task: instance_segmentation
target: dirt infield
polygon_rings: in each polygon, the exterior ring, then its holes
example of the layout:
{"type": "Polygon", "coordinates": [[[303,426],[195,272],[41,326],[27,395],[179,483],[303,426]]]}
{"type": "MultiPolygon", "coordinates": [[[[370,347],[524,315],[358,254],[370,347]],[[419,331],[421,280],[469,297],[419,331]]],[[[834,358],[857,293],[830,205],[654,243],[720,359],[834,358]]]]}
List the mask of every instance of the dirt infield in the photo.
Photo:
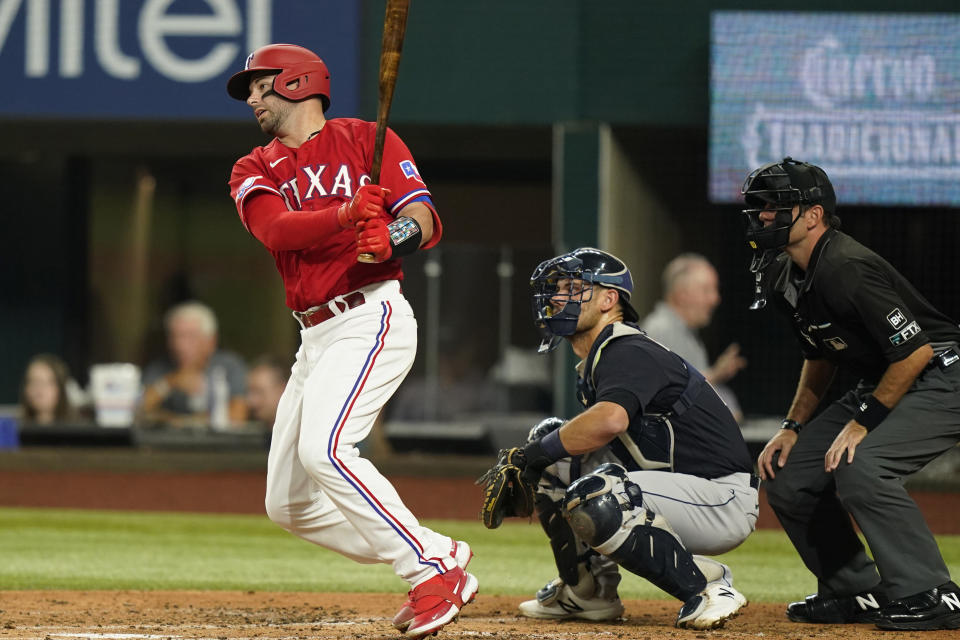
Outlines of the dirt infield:
{"type": "MultiPolygon", "coordinates": [[[[222,640],[273,639],[390,639],[402,637],[390,626],[390,618],[403,601],[403,594],[341,594],[173,591],[130,592],[0,591],[0,637],[16,640],[222,640]]],[[[509,640],[554,638],[564,640],[585,638],[655,640],[671,638],[742,640],[749,638],[835,639],[938,640],[956,639],[957,631],[912,633],[882,632],[869,625],[802,625],[790,623],[783,617],[783,605],[751,604],[739,618],[729,621],[724,629],[711,631],[680,630],[672,627],[678,604],[665,601],[626,601],[626,616],[616,623],[554,622],[528,620],[514,615],[520,598],[484,596],[482,592],[474,603],[466,607],[459,620],[442,631],[437,639],[490,638],[509,640]]]]}
{"type": "MultiPolygon", "coordinates": [[[[362,594],[164,591],[0,591],[0,640],[212,640],[374,638],[401,638],[389,622],[405,598],[403,593],[362,594]]],[[[0,506],[25,506],[263,514],[264,474],[262,470],[196,471],[50,469],[8,468],[0,471],[0,506]]],[[[671,601],[626,601],[626,617],[617,623],[547,622],[520,618],[515,613],[522,598],[485,595],[482,591],[457,622],[447,627],[438,638],[561,639],[598,638],[652,640],[671,638],[709,639],[788,638],[795,640],[866,639],[954,640],[958,632],[893,633],[880,631],[869,625],[799,625],[788,622],[783,614],[784,604],[753,604],[722,630],[693,632],[672,627],[679,605],[671,601]]],[[[481,494],[470,477],[418,477],[387,473],[409,507],[421,518],[476,519],[481,494]]],[[[960,495],[953,493],[913,492],[935,533],[960,533],[960,495]]],[[[761,497],[760,527],[778,527],[765,499],[761,497]]]]}

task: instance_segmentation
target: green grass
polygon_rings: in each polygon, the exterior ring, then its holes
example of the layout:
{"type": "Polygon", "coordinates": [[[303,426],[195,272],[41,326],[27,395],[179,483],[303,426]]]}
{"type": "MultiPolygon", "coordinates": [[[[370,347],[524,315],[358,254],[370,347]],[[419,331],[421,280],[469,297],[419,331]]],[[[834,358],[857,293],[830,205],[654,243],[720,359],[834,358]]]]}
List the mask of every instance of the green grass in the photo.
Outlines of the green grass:
{"type": "MultiPolygon", "coordinates": [[[[406,587],[386,565],[361,565],[292,536],[261,516],[0,508],[0,589],[196,589],[215,590],[397,592],[406,587]]],[[[480,523],[453,521],[425,521],[426,526],[470,543],[477,555],[470,570],[478,576],[484,594],[530,595],[556,574],[548,545],[538,525],[511,521],[494,531],[484,529],[480,523]]],[[[782,531],[757,531],[739,548],[721,557],[734,571],[737,586],[753,600],[781,602],[815,590],[815,581],[802,565],[782,531]]],[[[642,579],[625,572],[620,592],[624,598],[669,598],[642,579]]],[[[960,536],[942,536],[939,543],[954,576],[960,576],[960,536]]]]}

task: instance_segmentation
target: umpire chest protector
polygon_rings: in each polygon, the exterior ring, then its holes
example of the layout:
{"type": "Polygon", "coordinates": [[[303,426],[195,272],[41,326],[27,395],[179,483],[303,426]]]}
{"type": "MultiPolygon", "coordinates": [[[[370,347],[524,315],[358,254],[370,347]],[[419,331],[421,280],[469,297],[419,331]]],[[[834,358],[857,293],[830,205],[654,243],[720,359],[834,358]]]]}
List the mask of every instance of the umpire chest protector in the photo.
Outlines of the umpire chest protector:
{"type": "MultiPolygon", "coordinates": [[[[692,406],[706,383],[705,377],[688,362],[673,352],[669,352],[679,359],[687,373],[686,386],[667,410],[656,413],[646,413],[638,418],[630,417],[630,425],[625,433],[621,434],[608,446],[628,470],[655,470],[674,471],[675,436],[671,418],[681,415],[692,406]]],[[[633,324],[616,323],[600,337],[587,356],[578,366],[577,396],[579,401],[586,409],[597,402],[597,392],[595,382],[595,371],[605,348],[613,341],[633,336],[645,340],[649,340],[644,332],[633,324]]]]}

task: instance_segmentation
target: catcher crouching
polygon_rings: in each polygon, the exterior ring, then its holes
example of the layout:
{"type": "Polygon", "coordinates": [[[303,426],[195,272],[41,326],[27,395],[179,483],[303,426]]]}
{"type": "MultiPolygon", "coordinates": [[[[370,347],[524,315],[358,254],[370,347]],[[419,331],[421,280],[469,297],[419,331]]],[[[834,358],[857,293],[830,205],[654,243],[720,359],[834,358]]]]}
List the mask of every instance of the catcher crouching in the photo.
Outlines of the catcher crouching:
{"type": "Polygon", "coordinates": [[[545,336],[539,352],[550,352],[565,338],[579,358],[577,396],[585,411],[569,421],[551,417],[532,428],[525,446],[501,451],[497,463],[478,481],[484,484],[483,524],[497,529],[504,517],[537,515],[549,539],[559,574],[519,607],[521,615],[544,619],[614,620],[625,612],[617,591],[621,567],[648,580],[682,602],[676,621],[677,628],[717,629],[747,606],[747,599],[734,588],[731,568],[707,556],[722,554],[741,544],[754,529],[758,514],[758,481],[737,421],[701,374],[682,358],[646,336],[636,325],[638,315],[629,303],[633,287],[631,273],[619,258],[595,248],[581,248],[540,263],[531,277],[535,323],[545,336]]]}

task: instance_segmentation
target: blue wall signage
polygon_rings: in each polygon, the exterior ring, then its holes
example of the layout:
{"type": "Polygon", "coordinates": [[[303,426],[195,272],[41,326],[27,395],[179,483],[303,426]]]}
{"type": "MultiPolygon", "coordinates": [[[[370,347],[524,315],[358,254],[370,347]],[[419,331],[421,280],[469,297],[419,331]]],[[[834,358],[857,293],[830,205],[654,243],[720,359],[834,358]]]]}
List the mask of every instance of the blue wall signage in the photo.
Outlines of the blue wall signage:
{"type": "Polygon", "coordinates": [[[250,117],[249,107],[226,96],[225,83],[231,74],[241,69],[250,50],[271,42],[289,42],[310,48],[320,55],[331,70],[333,100],[330,115],[353,115],[358,107],[358,55],[360,35],[360,1],[351,0],[0,0],[0,71],[11,89],[0,103],[0,115],[29,117],[136,118],[165,119],[237,119],[250,117]]]}
{"type": "Polygon", "coordinates": [[[710,198],[716,202],[738,201],[741,184],[749,170],[787,155],[822,166],[834,183],[839,203],[931,205],[960,205],[960,37],[960,16],[927,14],[716,12],[712,15],[711,47],[710,198]]]}

